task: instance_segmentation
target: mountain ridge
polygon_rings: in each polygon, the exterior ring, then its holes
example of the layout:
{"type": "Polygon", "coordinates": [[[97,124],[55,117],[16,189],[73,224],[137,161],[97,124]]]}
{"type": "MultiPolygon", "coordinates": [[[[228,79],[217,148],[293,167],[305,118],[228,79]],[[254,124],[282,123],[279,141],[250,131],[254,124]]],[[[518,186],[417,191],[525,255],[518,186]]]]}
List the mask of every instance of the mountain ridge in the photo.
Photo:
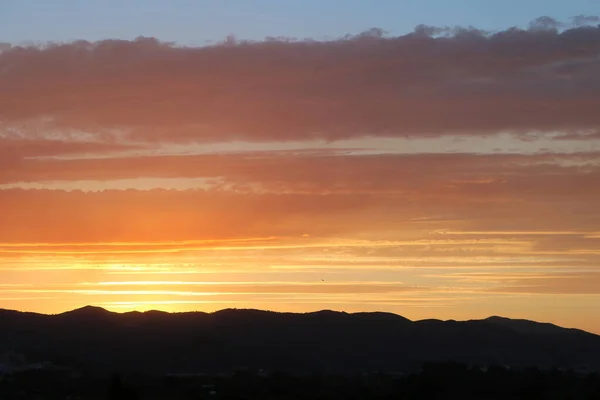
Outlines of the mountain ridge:
{"type": "Polygon", "coordinates": [[[359,316],[377,316],[402,319],[409,322],[415,323],[438,322],[458,322],[460,323],[482,321],[498,323],[504,322],[527,323],[549,326],[556,328],[581,332],[600,337],[600,334],[587,331],[578,328],[566,327],[552,323],[495,315],[480,319],[459,320],[451,319],[447,320],[432,318],[417,320],[412,320],[397,313],[378,311],[370,311],[350,312],[327,309],[304,312],[285,312],[247,308],[226,308],[209,312],[199,311],[194,311],[172,312],[160,310],[132,311],[119,312],[109,310],[99,306],[88,305],[58,313],[44,313],[0,308],[0,312],[7,312],[23,314],[44,316],[79,315],[121,315],[125,316],[132,315],[210,315],[218,314],[247,312],[261,314],[284,315],[321,315],[325,314],[336,315],[359,316]]]}
{"type": "Polygon", "coordinates": [[[243,368],[307,371],[391,371],[416,369],[426,362],[451,360],[474,365],[503,365],[600,369],[600,336],[577,329],[563,328],[552,324],[494,316],[480,320],[457,321],[427,320],[413,321],[394,313],[372,312],[351,313],[328,310],[300,313],[230,308],[209,313],[201,312],[170,313],[158,311],[116,313],[98,307],[89,306],[57,314],[27,313],[0,309],[0,351],[15,350],[33,360],[46,360],[75,366],[86,371],[177,372],[204,372],[227,371],[243,368]]]}

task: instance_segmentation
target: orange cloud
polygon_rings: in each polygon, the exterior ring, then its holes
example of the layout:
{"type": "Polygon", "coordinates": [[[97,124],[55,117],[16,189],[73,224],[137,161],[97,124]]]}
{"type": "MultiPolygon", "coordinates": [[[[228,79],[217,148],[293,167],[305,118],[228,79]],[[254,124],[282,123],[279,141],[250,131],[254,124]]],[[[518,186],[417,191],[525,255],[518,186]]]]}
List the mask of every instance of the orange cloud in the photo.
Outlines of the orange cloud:
{"type": "Polygon", "coordinates": [[[108,190],[96,192],[10,189],[0,190],[0,208],[11,211],[0,214],[0,223],[11,228],[0,231],[0,241],[25,243],[90,241],[113,242],[212,240],[266,237],[300,237],[308,233],[310,237],[350,235],[362,232],[390,232],[401,223],[403,231],[447,229],[473,231],[507,230],[512,231],[597,231],[598,217],[596,204],[600,199],[600,172],[596,153],[513,155],[438,154],[347,156],[276,154],[250,154],[118,158],[69,160],[27,160],[22,168],[0,171],[0,182],[36,182],[40,188],[48,180],[67,182],[83,179],[106,180],[137,177],[178,179],[206,178],[206,188],[182,190],[108,190]]]}

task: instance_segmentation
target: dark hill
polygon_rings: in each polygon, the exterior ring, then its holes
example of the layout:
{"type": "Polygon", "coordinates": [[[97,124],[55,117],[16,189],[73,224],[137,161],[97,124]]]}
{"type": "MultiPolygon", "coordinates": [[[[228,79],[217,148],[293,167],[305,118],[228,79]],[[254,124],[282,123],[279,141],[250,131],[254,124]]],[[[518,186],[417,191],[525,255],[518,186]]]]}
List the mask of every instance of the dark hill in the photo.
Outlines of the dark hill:
{"type": "Polygon", "coordinates": [[[167,313],[154,311],[116,314],[97,307],[84,308],[57,315],[47,315],[0,310],[0,352],[14,350],[27,356],[30,361],[45,360],[67,364],[91,371],[186,372],[200,372],[230,371],[241,368],[281,369],[303,371],[401,370],[419,367],[423,362],[451,360],[478,365],[498,364],[526,366],[600,369],[600,337],[583,331],[528,321],[494,317],[483,320],[461,321],[428,320],[413,322],[398,315],[386,313],[348,313],[328,311],[300,314],[231,309],[210,313],[167,313]]]}

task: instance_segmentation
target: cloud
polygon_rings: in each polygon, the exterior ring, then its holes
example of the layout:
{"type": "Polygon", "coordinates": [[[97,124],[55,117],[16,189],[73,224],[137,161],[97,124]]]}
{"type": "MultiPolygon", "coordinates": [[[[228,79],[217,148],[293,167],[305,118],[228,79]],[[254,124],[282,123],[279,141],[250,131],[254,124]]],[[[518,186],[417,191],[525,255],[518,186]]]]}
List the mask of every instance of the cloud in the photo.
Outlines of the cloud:
{"type": "Polygon", "coordinates": [[[325,196],[269,194],[260,194],[197,190],[180,191],[166,190],[137,191],[133,190],[90,193],[41,190],[0,190],[0,208],[11,212],[0,214],[0,225],[11,228],[0,230],[0,241],[18,243],[122,242],[238,239],[273,236],[275,232],[282,235],[299,237],[304,233],[317,230],[324,236],[349,231],[350,227],[357,226],[357,220],[363,220],[376,200],[367,195],[334,195],[325,196]]]}
{"type": "Polygon", "coordinates": [[[567,268],[548,272],[541,269],[537,270],[519,271],[501,270],[490,272],[483,269],[479,271],[467,271],[434,275],[428,275],[432,278],[440,279],[450,286],[460,286],[477,291],[491,293],[530,294],[546,295],[550,294],[559,295],[600,295],[600,273],[591,269],[592,263],[587,269],[571,271],[567,268]]]}
{"type": "MultiPolygon", "coordinates": [[[[353,156],[321,153],[256,153],[80,159],[69,160],[43,159],[22,160],[17,166],[0,170],[0,208],[11,212],[0,213],[0,226],[11,227],[0,231],[0,242],[46,242],[169,241],[311,235],[309,239],[362,234],[383,238],[397,238],[405,232],[450,230],[455,231],[559,231],[596,232],[600,219],[596,205],[600,200],[600,166],[597,153],[476,155],[466,154],[369,155],[353,156]],[[109,190],[112,181],[117,187],[123,180],[134,188],[137,177],[147,189],[109,190]],[[160,184],[180,190],[157,189],[160,184]],[[201,180],[201,188],[190,185],[201,180]]],[[[433,246],[436,252],[480,256],[497,251],[529,252],[551,250],[550,239],[536,239],[540,247],[489,244],[484,240],[460,249],[453,244],[433,246]]],[[[577,237],[577,247],[592,241],[583,237],[577,237]]],[[[432,249],[413,250],[423,257],[432,249]]],[[[475,234],[469,240],[482,239],[475,234]]]]}
{"type": "Polygon", "coordinates": [[[117,186],[122,179],[134,187],[137,178],[140,188],[172,182],[168,187],[192,187],[202,181],[201,188],[252,194],[266,193],[307,195],[346,194],[403,199],[417,199],[422,202],[437,201],[443,195],[446,203],[482,201],[486,202],[579,200],[590,201],[600,196],[597,183],[600,178],[599,152],[577,153],[495,154],[468,154],[350,155],[322,152],[280,152],[274,151],[182,156],[155,156],[82,159],[34,159],[21,162],[18,166],[0,171],[0,185],[61,189],[77,187],[92,190],[105,187],[113,180],[117,186]]]}
{"type": "MultiPolygon", "coordinates": [[[[555,19],[547,16],[542,16],[530,22],[529,26],[529,30],[534,31],[556,31],[564,26],[561,23],[555,19]]],[[[585,23],[587,21],[583,20],[574,18],[574,22],[581,22],[585,23]]]]}
{"type": "Polygon", "coordinates": [[[512,280],[505,285],[497,287],[491,290],[495,292],[514,293],[553,294],[559,295],[564,294],[593,295],[600,295],[600,273],[596,272],[576,272],[574,273],[550,273],[537,277],[523,279],[522,277],[515,276],[512,280]]]}
{"type": "MultiPolygon", "coordinates": [[[[321,180],[299,175],[296,182],[292,173],[287,181],[276,181],[263,170],[248,177],[250,183],[236,182],[207,189],[187,190],[109,190],[98,192],[47,190],[0,190],[0,208],[11,211],[0,213],[0,225],[11,228],[0,230],[0,242],[26,243],[51,242],[57,243],[121,241],[125,242],[243,238],[279,236],[299,237],[308,233],[312,238],[361,235],[378,238],[394,238],[409,232],[445,230],[472,231],[505,230],[513,231],[558,230],[597,231],[600,216],[596,207],[600,194],[594,185],[600,177],[597,173],[589,175],[569,172],[532,175],[506,174],[500,183],[449,183],[447,179],[461,174],[435,176],[435,169],[422,174],[422,180],[408,177],[405,183],[401,178],[403,169],[399,168],[396,173],[378,181],[377,169],[372,175],[351,169],[335,188],[328,188],[329,179],[335,179],[335,172],[321,180]],[[441,214],[447,217],[426,223],[415,218],[441,214]],[[262,178],[264,182],[253,184],[251,179],[262,178]]],[[[460,250],[475,256],[474,248],[480,247],[478,255],[484,255],[498,247],[481,241],[480,245],[465,246],[460,250]]],[[[507,245],[522,254],[534,248],[507,245]]],[[[443,245],[433,246],[441,252],[460,249],[452,245],[446,251],[443,245]]]]}
{"type": "MultiPolygon", "coordinates": [[[[600,27],[582,26],[563,30],[553,29],[559,23],[547,17],[535,20],[530,30],[510,29],[490,34],[473,29],[455,29],[452,34],[438,35],[441,31],[421,26],[413,33],[398,37],[367,34],[327,42],[305,41],[271,41],[220,45],[201,48],[184,48],[145,38],[128,41],[77,42],[40,48],[14,47],[0,54],[0,119],[14,125],[45,116],[53,117],[46,125],[55,129],[77,129],[94,133],[105,138],[112,135],[101,130],[109,128],[121,131],[125,136],[140,142],[222,142],[236,139],[250,141],[326,139],[333,140],[366,135],[393,136],[485,135],[505,131],[524,132],[539,131],[575,133],[597,128],[600,123],[600,80],[596,71],[600,68],[600,27]]],[[[579,25],[593,21],[593,17],[575,17],[574,24],[579,25]]]]}
{"type": "Polygon", "coordinates": [[[592,24],[596,24],[600,23],[600,16],[599,16],[578,15],[573,17],[572,18],[573,25],[578,26],[583,26],[592,24]]]}
{"type": "Polygon", "coordinates": [[[103,154],[108,152],[129,150],[141,147],[118,143],[91,142],[62,140],[26,139],[0,139],[0,165],[14,166],[15,167],[27,158],[72,155],[84,155],[103,154]]]}
{"type": "Polygon", "coordinates": [[[87,294],[119,294],[119,291],[127,291],[127,294],[148,294],[148,290],[157,295],[212,296],[226,294],[285,294],[289,295],[300,294],[364,294],[387,293],[414,291],[426,291],[426,288],[413,287],[394,282],[341,282],[335,283],[321,282],[274,282],[270,283],[258,282],[238,282],[234,283],[218,282],[207,285],[182,282],[175,282],[171,285],[157,284],[150,281],[141,285],[131,282],[120,282],[114,285],[100,285],[96,284],[84,285],[36,285],[22,286],[18,285],[0,286],[1,291],[14,294],[23,293],[71,293],[75,291],[87,294]]]}

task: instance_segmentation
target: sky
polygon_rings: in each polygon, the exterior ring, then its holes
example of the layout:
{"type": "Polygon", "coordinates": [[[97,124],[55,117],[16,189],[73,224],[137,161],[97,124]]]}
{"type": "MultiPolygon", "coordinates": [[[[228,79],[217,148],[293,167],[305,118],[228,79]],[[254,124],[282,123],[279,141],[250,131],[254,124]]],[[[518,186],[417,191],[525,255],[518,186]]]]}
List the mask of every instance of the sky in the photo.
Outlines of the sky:
{"type": "Polygon", "coordinates": [[[327,309],[348,311],[390,311],[412,319],[474,319],[496,315],[545,321],[600,333],[600,146],[600,8],[595,1],[346,1],[345,8],[328,1],[171,1],[92,2],[0,1],[0,125],[0,308],[56,313],[90,304],[116,311],[159,309],[177,311],[253,308],[300,312],[327,309]]]}
{"type": "Polygon", "coordinates": [[[421,24],[436,26],[473,26],[488,30],[501,30],[513,26],[526,26],[537,17],[548,16],[564,22],[577,15],[598,15],[600,9],[597,0],[572,0],[568,1],[546,0],[398,0],[300,0],[225,0],[129,0],[80,1],[76,0],[1,0],[0,5],[0,41],[15,43],[56,41],[61,42],[83,39],[93,41],[110,38],[131,40],[139,36],[149,36],[186,45],[202,45],[212,41],[219,41],[231,34],[243,39],[261,40],[269,36],[322,39],[339,37],[349,34],[354,34],[376,27],[396,35],[408,33],[421,24]]]}

